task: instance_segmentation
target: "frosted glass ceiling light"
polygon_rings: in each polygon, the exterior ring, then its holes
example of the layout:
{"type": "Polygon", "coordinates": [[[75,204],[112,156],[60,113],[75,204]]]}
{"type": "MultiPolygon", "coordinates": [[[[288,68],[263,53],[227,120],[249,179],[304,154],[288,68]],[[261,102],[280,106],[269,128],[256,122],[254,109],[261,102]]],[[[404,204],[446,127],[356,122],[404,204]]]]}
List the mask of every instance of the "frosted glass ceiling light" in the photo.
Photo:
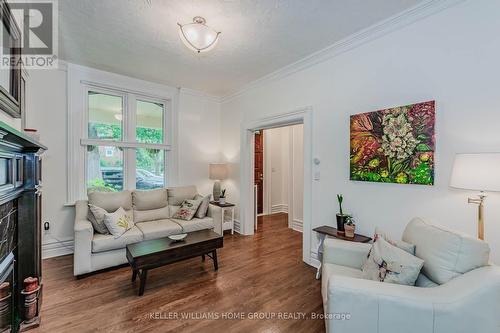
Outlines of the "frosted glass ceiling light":
{"type": "Polygon", "coordinates": [[[193,23],[186,24],[182,25],[178,23],[179,29],[179,34],[181,39],[186,46],[197,53],[209,51],[211,49],[215,46],[219,38],[220,33],[211,28],[206,25],[206,21],[203,17],[197,16],[193,18],[193,23]]]}

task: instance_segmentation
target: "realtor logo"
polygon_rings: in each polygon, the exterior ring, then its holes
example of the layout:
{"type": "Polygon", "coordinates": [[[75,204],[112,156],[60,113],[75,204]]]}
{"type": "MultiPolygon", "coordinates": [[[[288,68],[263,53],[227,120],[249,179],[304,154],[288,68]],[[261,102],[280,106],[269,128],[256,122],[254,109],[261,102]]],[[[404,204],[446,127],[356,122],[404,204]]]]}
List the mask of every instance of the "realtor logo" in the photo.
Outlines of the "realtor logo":
{"type": "Polygon", "coordinates": [[[10,66],[21,66],[27,69],[37,68],[39,69],[56,68],[57,53],[58,45],[58,22],[57,0],[39,0],[35,1],[17,0],[11,0],[7,2],[12,14],[12,17],[18,29],[18,37],[11,29],[7,30],[4,22],[3,29],[3,38],[2,67],[5,66],[7,56],[8,57],[10,66]]]}

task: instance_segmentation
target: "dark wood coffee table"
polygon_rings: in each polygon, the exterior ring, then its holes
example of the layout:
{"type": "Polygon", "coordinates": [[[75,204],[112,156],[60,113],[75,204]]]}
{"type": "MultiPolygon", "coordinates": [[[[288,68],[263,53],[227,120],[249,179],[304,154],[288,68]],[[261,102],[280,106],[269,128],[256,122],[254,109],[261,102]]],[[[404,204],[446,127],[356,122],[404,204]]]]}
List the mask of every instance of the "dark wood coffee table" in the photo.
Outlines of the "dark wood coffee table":
{"type": "Polygon", "coordinates": [[[136,281],[136,277],[139,273],[140,283],[139,296],[143,296],[144,292],[148,270],[186,259],[201,256],[204,262],[206,254],[213,260],[214,268],[217,272],[218,266],[216,249],[223,247],[223,237],[211,230],[202,230],[189,233],[183,241],[174,241],[167,237],[159,239],[142,241],[138,243],[130,244],[126,246],[126,255],[129,263],[132,269],[132,282],[136,281]]]}

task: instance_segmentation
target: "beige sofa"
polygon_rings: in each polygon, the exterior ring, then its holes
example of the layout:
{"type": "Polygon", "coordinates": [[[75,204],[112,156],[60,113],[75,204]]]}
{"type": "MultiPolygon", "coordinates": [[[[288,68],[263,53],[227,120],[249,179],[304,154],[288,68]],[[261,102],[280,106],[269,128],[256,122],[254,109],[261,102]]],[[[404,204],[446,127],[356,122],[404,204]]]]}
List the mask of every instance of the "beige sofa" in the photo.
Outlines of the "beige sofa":
{"type": "Polygon", "coordinates": [[[191,232],[206,229],[211,229],[222,235],[222,209],[213,205],[209,205],[207,216],[203,218],[197,218],[187,221],[170,218],[180,206],[185,199],[192,199],[197,193],[196,186],[187,186],[143,191],[97,192],[89,193],[88,200],[76,201],[76,214],[74,228],[74,275],[76,276],[123,264],[127,262],[125,249],[126,245],[146,240],[160,238],[175,234],[191,232]],[[119,238],[109,235],[95,233],[91,223],[88,219],[89,210],[87,204],[92,204],[103,208],[109,212],[113,212],[122,206],[126,211],[133,212],[135,226],[119,238]]]}

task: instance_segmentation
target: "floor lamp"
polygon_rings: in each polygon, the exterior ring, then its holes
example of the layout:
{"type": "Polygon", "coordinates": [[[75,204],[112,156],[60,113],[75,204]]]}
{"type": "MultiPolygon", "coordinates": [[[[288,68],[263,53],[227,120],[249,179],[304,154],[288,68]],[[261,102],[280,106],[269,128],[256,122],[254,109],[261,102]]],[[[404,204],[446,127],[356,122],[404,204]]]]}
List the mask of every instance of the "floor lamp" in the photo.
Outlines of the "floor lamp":
{"type": "Polygon", "coordinates": [[[450,186],[454,188],[479,191],[477,198],[469,198],[467,203],[478,204],[478,238],[484,240],[484,202],[486,197],[485,192],[496,192],[500,191],[500,153],[472,153],[470,154],[457,154],[454,161],[451,179],[450,186]]]}

